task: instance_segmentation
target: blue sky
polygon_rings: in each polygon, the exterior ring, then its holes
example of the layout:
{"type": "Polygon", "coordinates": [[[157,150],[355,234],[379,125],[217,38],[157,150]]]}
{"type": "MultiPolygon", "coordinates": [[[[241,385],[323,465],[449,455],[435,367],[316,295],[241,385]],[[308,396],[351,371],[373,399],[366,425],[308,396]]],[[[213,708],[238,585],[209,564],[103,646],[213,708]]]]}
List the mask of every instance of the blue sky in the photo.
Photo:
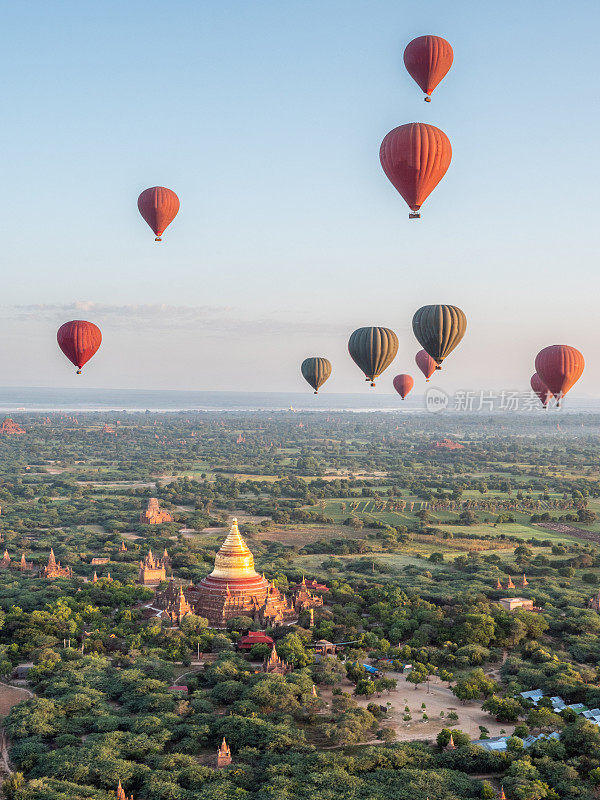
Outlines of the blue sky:
{"type": "Polygon", "coordinates": [[[229,2],[25,2],[7,5],[0,34],[4,59],[2,146],[4,284],[0,313],[2,383],[25,385],[296,390],[303,387],[298,364],[307,355],[327,355],[335,365],[329,391],[368,391],[345,348],[353,328],[376,323],[394,328],[400,337],[400,354],[388,373],[413,372],[417,345],[409,328],[413,311],[424,303],[449,302],[463,307],[470,321],[467,336],[442,376],[446,388],[526,388],[536,351],[548,344],[569,343],[583,350],[588,366],[577,390],[583,395],[600,395],[597,313],[599,122],[597,43],[600,9],[596,2],[452,2],[236,0],[229,2]],[[453,145],[453,161],[446,176],[425,205],[421,221],[408,221],[406,206],[382,173],[378,158],[379,142],[391,128],[409,121],[428,121],[445,130],[453,145]],[[455,64],[428,104],[403,68],[402,53],[407,41],[426,32],[444,36],[454,45],[455,64]],[[57,350],[54,336],[60,322],[83,317],[101,324],[105,343],[79,380],[57,350]],[[159,246],[136,210],[138,192],[157,183],[177,191],[182,209],[159,246]]]}

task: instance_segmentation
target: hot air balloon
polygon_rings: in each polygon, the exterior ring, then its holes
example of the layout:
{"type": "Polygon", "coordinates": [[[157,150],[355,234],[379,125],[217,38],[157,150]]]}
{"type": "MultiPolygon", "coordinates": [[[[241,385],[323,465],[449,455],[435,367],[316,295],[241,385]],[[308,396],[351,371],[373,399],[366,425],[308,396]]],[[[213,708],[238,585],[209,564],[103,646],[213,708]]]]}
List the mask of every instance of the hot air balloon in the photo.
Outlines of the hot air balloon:
{"type": "Polygon", "coordinates": [[[436,369],[441,369],[442,362],[456,347],[462,339],[466,331],[467,321],[464,312],[458,307],[451,305],[429,305],[421,307],[414,315],[412,323],[415,336],[424,349],[437,363],[436,369]]]}
{"type": "Polygon", "coordinates": [[[77,374],[81,374],[81,369],[94,355],[100,347],[102,340],[101,330],[93,323],[82,320],[73,320],[62,325],[57,332],[58,345],[67,358],[77,367],[77,374]]]}
{"type": "Polygon", "coordinates": [[[393,380],[393,385],[396,390],[400,395],[403,401],[409,392],[410,392],[414,385],[414,380],[410,375],[406,374],[398,374],[393,380]]]}
{"type": "Polygon", "coordinates": [[[418,367],[426,377],[426,382],[429,382],[429,380],[436,368],[436,362],[425,350],[421,350],[415,355],[415,360],[418,367]]]}
{"type": "Polygon", "coordinates": [[[301,372],[306,381],[313,387],[315,395],[319,389],[331,375],[332,369],[331,363],[328,359],[321,357],[311,357],[305,359],[301,365],[301,372]]]}
{"type": "Polygon", "coordinates": [[[404,63],[408,72],[426,95],[425,99],[426,103],[431,101],[430,95],[448,72],[453,62],[453,51],[449,42],[439,36],[427,35],[413,39],[406,47],[404,53],[404,63]]]}
{"type": "Polygon", "coordinates": [[[566,345],[554,345],[542,349],[535,358],[535,369],[540,378],[557,400],[557,406],[560,406],[560,401],[580,378],[585,366],[584,356],[576,348],[566,345]]]}
{"type": "Polygon", "coordinates": [[[350,337],[348,347],[351,357],[364,373],[367,380],[371,381],[371,386],[375,386],[374,380],[391,364],[397,353],[398,347],[398,339],[393,330],[383,327],[363,327],[354,331],[350,337]]]}
{"type": "Polygon", "coordinates": [[[537,372],[532,375],[530,380],[530,384],[533,391],[538,397],[540,400],[544,409],[546,409],[553,395],[552,393],[541,379],[537,372]]]}
{"type": "Polygon", "coordinates": [[[451,161],[452,151],[450,142],[445,133],[435,126],[422,123],[410,123],[393,129],[385,136],[380,149],[380,160],[384,171],[388,178],[407,203],[410,209],[409,218],[419,218],[421,206],[446,173],[451,161]]]}
{"type": "Polygon", "coordinates": [[[155,241],[162,241],[161,237],[164,231],[173,220],[179,211],[180,205],[179,199],[175,192],[167,188],[157,186],[145,190],[138,196],[138,208],[143,218],[151,228],[155,234],[155,241]]]}

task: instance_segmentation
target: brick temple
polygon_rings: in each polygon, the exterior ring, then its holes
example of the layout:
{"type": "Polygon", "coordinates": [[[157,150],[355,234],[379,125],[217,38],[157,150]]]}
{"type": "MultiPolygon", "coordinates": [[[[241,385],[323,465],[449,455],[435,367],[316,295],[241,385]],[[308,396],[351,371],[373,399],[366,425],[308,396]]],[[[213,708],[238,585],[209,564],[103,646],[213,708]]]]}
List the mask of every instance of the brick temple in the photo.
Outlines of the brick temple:
{"type": "Polygon", "coordinates": [[[322,598],[313,596],[305,585],[288,598],[272,583],[255,571],[253,556],[239,532],[237,520],[233,519],[230,531],[215,558],[214,570],[198,584],[182,590],[172,584],[156,596],[155,605],[174,621],[179,622],[187,612],[184,600],[194,614],[206,618],[212,627],[221,628],[226,627],[228,620],[241,616],[249,617],[262,626],[274,626],[297,621],[299,612],[311,608],[322,606],[322,598]]]}
{"type": "Polygon", "coordinates": [[[73,575],[71,568],[67,566],[65,567],[61,566],[60,560],[57,562],[52,548],[49,557],[48,564],[40,569],[40,577],[49,579],[62,578],[71,578],[73,575]]]}
{"type": "Polygon", "coordinates": [[[172,515],[159,507],[158,498],[150,498],[146,510],[140,514],[140,522],[144,524],[160,524],[173,521],[172,515]]]}

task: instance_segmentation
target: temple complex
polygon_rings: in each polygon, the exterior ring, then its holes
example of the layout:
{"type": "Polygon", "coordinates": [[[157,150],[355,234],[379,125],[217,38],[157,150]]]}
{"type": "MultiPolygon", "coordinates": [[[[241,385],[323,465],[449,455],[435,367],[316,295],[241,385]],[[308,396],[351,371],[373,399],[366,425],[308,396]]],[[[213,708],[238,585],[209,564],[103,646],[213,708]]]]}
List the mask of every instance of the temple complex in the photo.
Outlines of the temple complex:
{"type": "Polygon", "coordinates": [[[138,580],[141,584],[150,586],[158,584],[166,579],[166,567],[162,559],[155,557],[150,548],[148,553],[143,561],[140,561],[139,575],[138,580]]]}
{"type": "Polygon", "coordinates": [[[273,584],[256,572],[252,554],[240,534],[237,523],[234,518],[231,528],[216,557],[213,571],[198,584],[179,591],[172,586],[157,595],[155,602],[156,606],[171,615],[179,616],[178,608],[185,609],[179,595],[183,595],[192,612],[207,619],[211,627],[224,628],[229,620],[241,616],[249,617],[263,627],[289,623],[297,620],[299,611],[308,608],[322,606],[322,598],[313,596],[305,586],[296,597],[288,598],[273,584]]]}
{"type": "Polygon", "coordinates": [[[60,561],[56,561],[53,549],[51,549],[49,557],[48,564],[40,570],[40,577],[49,579],[62,578],[72,578],[72,571],[70,567],[62,567],[60,561]]]}
{"type": "Polygon", "coordinates": [[[5,569],[9,568],[11,563],[11,559],[9,554],[7,550],[5,549],[3,557],[0,561],[0,569],[5,569]]]}
{"type": "Polygon", "coordinates": [[[140,514],[140,522],[146,524],[160,524],[173,521],[171,514],[163,510],[159,507],[158,498],[150,498],[146,510],[140,514]]]}

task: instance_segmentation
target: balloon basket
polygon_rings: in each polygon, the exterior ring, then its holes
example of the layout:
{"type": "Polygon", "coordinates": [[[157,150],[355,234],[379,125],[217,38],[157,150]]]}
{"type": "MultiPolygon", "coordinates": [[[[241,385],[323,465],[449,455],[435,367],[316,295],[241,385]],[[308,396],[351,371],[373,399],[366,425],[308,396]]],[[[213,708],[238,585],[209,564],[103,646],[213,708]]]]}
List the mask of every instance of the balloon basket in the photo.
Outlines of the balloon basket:
{"type": "Polygon", "coordinates": [[[83,372],[82,371],[81,369],[77,369],[76,374],[79,375],[83,372]]]}
{"type": "Polygon", "coordinates": [[[420,212],[416,211],[411,211],[409,214],[409,219],[420,219],[421,217],[420,212]]]}
{"type": "Polygon", "coordinates": [[[162,240],[162,238],[160,237],[156,237],[155,240],[157,242],[161,242],[162,240]]]}
{"type": "Polygon", "coordinates": [[[429,96],[425,96],[424,100],[425,102],[430,103],[431,101],[431,97],[429,96]]]}

